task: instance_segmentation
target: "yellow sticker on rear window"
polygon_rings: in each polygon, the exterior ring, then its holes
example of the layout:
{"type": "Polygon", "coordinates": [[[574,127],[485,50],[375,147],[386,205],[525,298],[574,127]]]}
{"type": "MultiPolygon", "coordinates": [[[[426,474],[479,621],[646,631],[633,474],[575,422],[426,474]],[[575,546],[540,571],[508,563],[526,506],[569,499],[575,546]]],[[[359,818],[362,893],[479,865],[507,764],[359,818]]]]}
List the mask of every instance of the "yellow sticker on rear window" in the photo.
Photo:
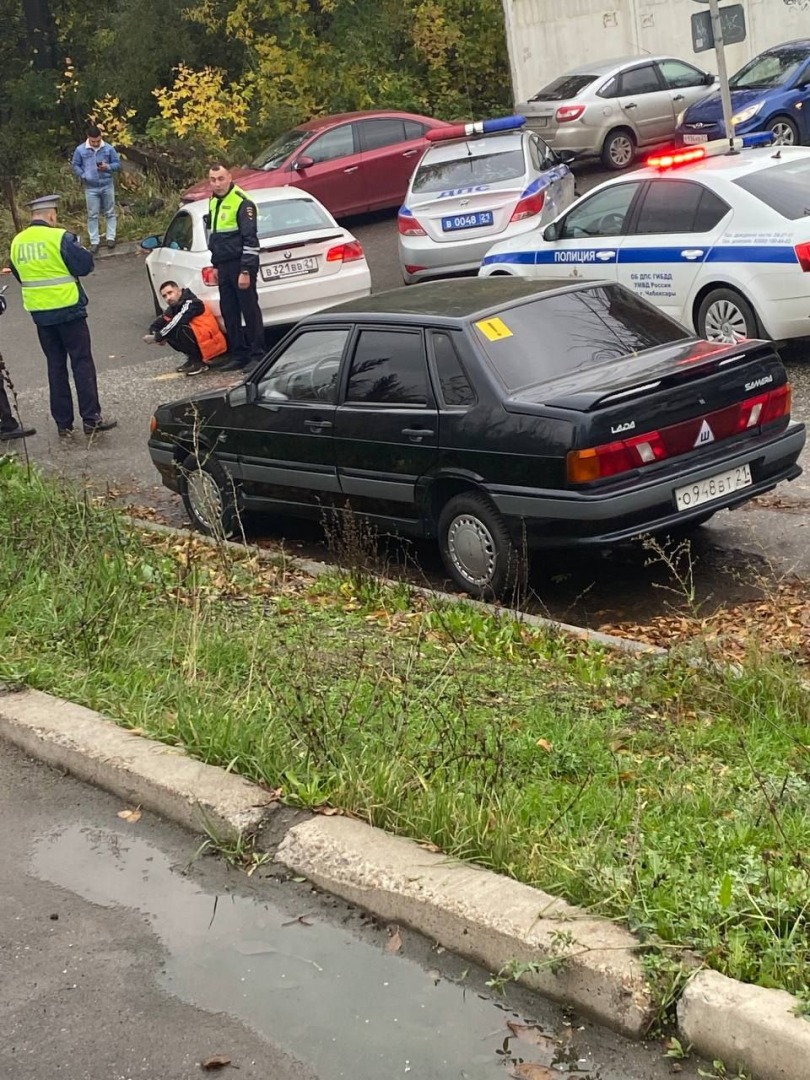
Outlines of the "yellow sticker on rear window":
{"type": "Polygon", "coordinates": [[[477,322],[475,325],[486,338],[490,341],[498,341],[513,336],[512,332],[500,318],[495,317],[477,322]]]}

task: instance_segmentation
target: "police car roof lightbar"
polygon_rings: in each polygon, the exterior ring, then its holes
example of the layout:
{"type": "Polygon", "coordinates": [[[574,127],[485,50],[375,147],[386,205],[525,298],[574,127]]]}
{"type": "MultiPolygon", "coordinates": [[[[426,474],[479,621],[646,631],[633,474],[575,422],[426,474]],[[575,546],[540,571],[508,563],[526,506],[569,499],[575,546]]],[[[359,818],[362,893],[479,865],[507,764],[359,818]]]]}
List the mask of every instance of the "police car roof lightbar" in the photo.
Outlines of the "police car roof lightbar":
{"type": "Polygon", "coordinates": [[[429,142],[434,142],[471,137],[518,129],[525,125],[526,121],[525,117],[521,115],[506,117],[469,123],[448,125],[444,127],[431,129],[426,132],[426,137],[429,142]]]}
{"type": "Polygon", "coordinates": [[[735,137],[732,144],[725,139],[714,140],[700,145],[659,152],[647,158],[645,165],[663,170],[699,161],[705,158],[729,154],[731,144],[735,152],[744,149],[771,145],[775,138],[771,131],[757,132],[741,137],[735,137]]]}

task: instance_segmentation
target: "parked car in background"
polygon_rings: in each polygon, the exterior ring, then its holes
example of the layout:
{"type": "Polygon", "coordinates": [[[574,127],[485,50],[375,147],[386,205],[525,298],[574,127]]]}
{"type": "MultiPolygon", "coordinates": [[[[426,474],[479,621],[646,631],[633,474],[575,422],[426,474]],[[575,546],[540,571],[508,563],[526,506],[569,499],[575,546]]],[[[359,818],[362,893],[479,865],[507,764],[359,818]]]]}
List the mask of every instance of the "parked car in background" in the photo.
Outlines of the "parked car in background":
{"type": "Polygon", "coordinates": [[[599,156],[606,168],[619,170],[631,166],[639,148],[652,147],[672,139],[678,115],[686,108],[706,95],[715,81],[715,76],[683,60],[665,56],[640,58],[636,56],[582,66],[555,79],[527,101],[518,105],[516,111],[525,115],[529,126],[555,150],[569,150],[580,156],[599,156]]]}
{"type": "MultiPolygon", "coordinates": [[[[293,186],[250,191],[257,208],[257,229],[261,253],[257,289],[265,326],[291,323],[337,302],[369,295],[371,287],[370,271],[361,245],[349,231],[341,227],[318,200],[293,186]]],[[[188,287],[219,316],[219,289],[214,283],[204,219],[209,203],[203,199],[180,206],[163,235],[147,237],[140,246],[150,252],[145,262],[156,311],[160,313],[159,286],[166,280],[175,280],[181,288],[188,287]]]]}
{"type": "Polygon", "coordinates": [[[533,230],[553,219],[574,200],[574,177],[567,165],[539,136],[524,129],[524,117],[518,116],[470,125],[456,125],[436,131],[415,172],[398,217],[398,243],[400,263],[405,283],[479,269],[484,255],[495,240],[533,230]],[[469,128],[482,129],[474,134],[459,133],[469,128]],[[496,131],[483,131],[490,124],[498,126],[496,131]]]}
{"type": "MultiPolygon", "coordinates": [[[[649,159],[649,167],[610,180],[589,192],[542,231],[498,243],[486,254],[480,274],[563,279],[610,279],[623,284],[705,338],[733,342],[761,336],[781,340],[810,336],[810,148],[757,146],[729,155],[726,140],[678,151],[661,151],[649,159]]],[[[761,136],[747,136],[748,141],[761,141],[761,136]]]]}
{"type": "MultiPolygon", "coordinates": [[[[810,38],[776,46],[756,56],[730,78],[732,120],[737,136],[762,131],[771,131],[777,143],[787,145],[810,142],[810,38]]],[[[677,136],[680,145],[695,145],[725,136],[720,91],[716,91],[684,110],[678,118],[677,136]]]]}
{"type": "MultiPolygon", "coordinates": [[[[413,170],[427,144],[425,136],[428,130],[443,126],[444,122],[433,118],[398,111],[377,111],[340,114],[313,119],[281,135],[247,167],[232,169],[235,182],[246,191],[277,186],[294,185],[315,196],[336,218],[401,205],[413,170]]],[[[187,190],[182,197],[189,201],[210,196],[208,181],[202,181],[187,190]]]]}
{"type": "Polygon", "coordinates": [[[238,529],[241,509],[319,518],[347,507],[383,530],[436,539],[447,571],[458,587],[478,598],[507,593],[522,578],[527,548],[604,547],[645,534],[695,527],[720,509],[736,507],[802,472],[796,463],[805,441],[804,426],[790,421],[790,390],[784,368],[770,343],[718,346],[703,342],[637,295],[614,283],[470,279],[427,283],[338,306],[301,322],[240,386],[160,406],[152,419],[149,452],[166,486],[181,495],[191,520],[204,532],[229,535],[238,529]]]}

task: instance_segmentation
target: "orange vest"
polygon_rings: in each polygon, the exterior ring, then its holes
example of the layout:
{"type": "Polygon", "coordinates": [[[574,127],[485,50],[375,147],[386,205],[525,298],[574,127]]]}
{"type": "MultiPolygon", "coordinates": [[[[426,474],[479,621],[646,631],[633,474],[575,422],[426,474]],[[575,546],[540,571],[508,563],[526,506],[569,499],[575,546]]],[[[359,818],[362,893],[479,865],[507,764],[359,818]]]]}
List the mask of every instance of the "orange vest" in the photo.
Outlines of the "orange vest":
{"type": "Polygon", "coordinates": [[[227,344],[216,318],[210,310],[206,303],[205,310],[203,314],[192,319],[189,324],[199,347],[203,362],[209,361],[221,355],[227,351],[227,344]]]}

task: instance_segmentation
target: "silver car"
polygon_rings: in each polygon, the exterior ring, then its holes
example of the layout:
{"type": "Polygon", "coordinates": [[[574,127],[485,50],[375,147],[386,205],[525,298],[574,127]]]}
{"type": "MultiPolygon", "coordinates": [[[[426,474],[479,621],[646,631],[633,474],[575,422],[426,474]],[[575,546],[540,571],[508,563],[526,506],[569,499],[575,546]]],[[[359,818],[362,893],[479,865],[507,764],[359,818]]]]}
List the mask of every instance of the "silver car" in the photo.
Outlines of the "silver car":
{"type": "Polygon", "coordinates": [[[516,110],[526,116],[528,126],[556,150],[569,150],[581,157],[600,156],[606,168],[618,170],[631,166],[638,149],[663,143],[673,138],[679,113],[710,92],[716,80],[715,76],[677,58],[660,56],[624,58],[587,65],[556,78],[516,110]]]}
{"type": "Polygon", "coordinates": [[[403,278],[407,284],[436,277],[476,271],[493,242],[542,227],[575,200],[574,177],[567,165],[541,138],[523,128],[523,117],[516,117],[515,130],[437,140],[426,150],[412,178],[398,218],[398,249],[403,278]]]}

